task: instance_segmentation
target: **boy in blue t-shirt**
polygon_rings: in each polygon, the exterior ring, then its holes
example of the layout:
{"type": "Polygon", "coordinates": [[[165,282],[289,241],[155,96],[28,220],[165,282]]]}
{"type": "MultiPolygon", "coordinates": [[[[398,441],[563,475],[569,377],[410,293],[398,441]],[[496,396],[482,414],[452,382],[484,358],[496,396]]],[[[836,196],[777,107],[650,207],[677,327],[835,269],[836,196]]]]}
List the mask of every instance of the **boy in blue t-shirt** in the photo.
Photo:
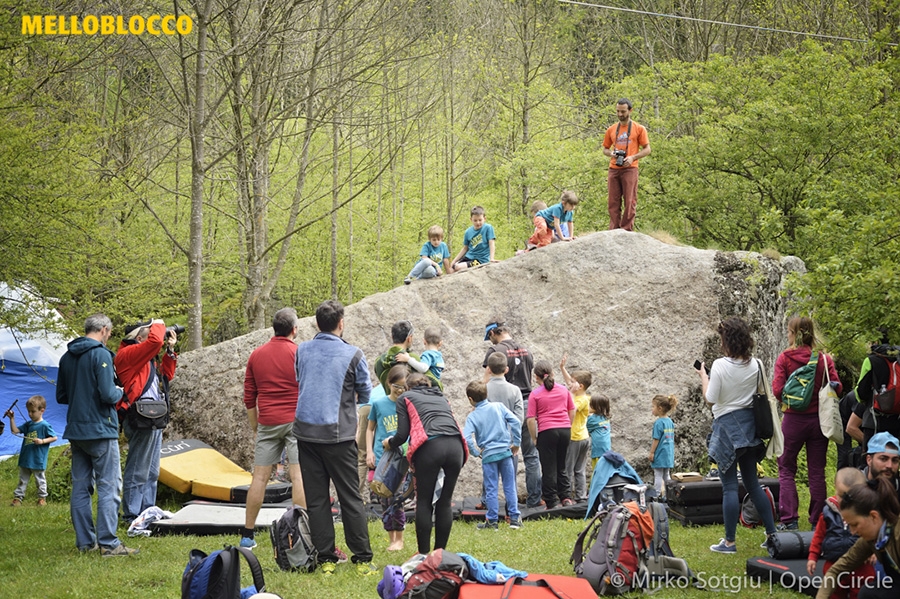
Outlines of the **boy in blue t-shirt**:
{"type": "Polygon", "coordinates": [[[674,422],[667,416],[676,409],[678,401],[674,395],[666,396],[657,394],[652,400],[652,415],[657,417],[653,427],[652,435],[653,439],[649,456],[654,473],[654,485],[662,498],[666,496],[666,482],[670,477],[670,471],[674,466],[674,422]]]}
{"type": "Polygon", "coordinates": [[[481,457],[487,510],[485,522],[476,525],[478,529],[498,529],[499,511],[499,496],[498,483],[502,480],[510,528],[517,529],[522,527],[521,515],[518,508],[514,456],[518,451],[521,441],[521,424],[516,416],[502,403],[487,401],[487,388],[483,382],[477,381],[468,384],[466,391],[467,397],[474,409],[467,417],[463,432],[467,444],[472,455],[481,457]]]}
{"type": "Polygon", "coordinates": [[[589,405],[589,414],[586,425],[591,439],[591,470],[593,471],[599,459],[605,453],[611,450],[610,419],[610,403],[608,398],[599,394],[592,394],[589,405]]]}
{"type": "Polygon", "coordinates": [[[395,360],[399,363],[405,363],[416,371],[426,375],[431,382],[433,386],[443,390],[441,379],[442,372],[445,368],[442,354],[440,350],[442,343],[440,327],[432,326],[425,329],[424,334],[425,348],[418,360],[407,353],[398,353],[395,360]]]}
{"type": "Polygon", "coordinates": [[[495,262],[495,235],[492,225],[486,223],[484,207],[476,206],[471,209],[470,214],[472,225],[465,231],[463,247],[451,263],[451,271],[458,272],[470,267],[481,265],[490,262],[495,262]]]}
{"type": "Polygon", "coordinates": [[[573,213],[579,202],[579,200],[575,193],[567,190],[562,193],[560,197],[560,202],[538,212],[538,216],[542,217],[547,222],[547,227],[553,229],[553,237],[552,242],[565,241],[570,241],[575,239],[574,230],[573,213]]]}
{"type": "Polygon", "coordinates": [[[24,498],[28,482],[33,474],[38,487],[38,505],[46,505],[47,489],[45,473],[47,465],[49,446],[58,439],[56,434],[49,422],[43,420],[43,414],[46,408],[46,401],[44,397],[37,395],[27,399],[26,406],[30,420],[25,422],[21,428],[17,427],[12,409],[8,410],[5,414],[10,422],[10,429],[13,434],[22,434],[24,438],[18,461],[19,473],[19,483],[14,492],[14,498],[11,505],[16,506],[21,505],[24,498]]]}
{"type": "Polygon", "coordinates": [[[420,258],[404,280],[404,284],[409,284],[415,279],[429,279],[450,271],[450,254],[447,246],[443,239],[443,229],[436,224],[428,229],[428,240],[420,250],[420,258]]]}

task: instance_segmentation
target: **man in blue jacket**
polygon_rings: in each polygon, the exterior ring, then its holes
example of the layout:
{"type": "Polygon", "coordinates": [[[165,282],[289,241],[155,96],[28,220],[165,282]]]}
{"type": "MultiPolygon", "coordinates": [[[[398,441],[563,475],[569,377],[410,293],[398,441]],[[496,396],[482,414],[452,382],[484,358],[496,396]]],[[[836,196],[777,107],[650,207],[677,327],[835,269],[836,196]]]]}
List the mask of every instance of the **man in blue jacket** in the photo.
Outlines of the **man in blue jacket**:
{"type": "Polygon", "coordinates": [[[311,537],[318,553],[318,561],[324,572],[331,573],[341,557],[335,549],[335,535],[329,496],[329,484],[333,482],[340,504],[346,544],[361,574],[376,573],[370,562],[373,556],[369,540],[367,518],[359,490],[359,477],[357,467],[357,404],[368,403],[371,391],[368,366],[362,351],[342,339],[344,327],[344,309],[340,302],[328,299],[316,309],[316,321],[319,332],[312,340],[299,344],[296,355],[296,371],[299,390],[293,430],[298,442],[298,450],[310,522],[311,537]]]}
{"type": "Polygon", "coordinates": [[[84,327],[85,335],[70,342],[67,351],[60,360],[57,384],[57,402],[68,405],[67,423],[63,437],[70,442],[72,454],[71,461],[72,486],[70,508],[78,548],[82,553],[99,549],[104,557],[126,556],[136,554],[138,550],[125,547],[116,536],[122,481],[118,441],[119,425],[115,407],[123,392],[114,383],[113,355],[105,346],[111,334],[112,324],[109,318],[101,313],[86,318],[84,327]],[[97,492],[97,526],[95,531],[91,499],[92,490],[95,484],[97,492]]]}

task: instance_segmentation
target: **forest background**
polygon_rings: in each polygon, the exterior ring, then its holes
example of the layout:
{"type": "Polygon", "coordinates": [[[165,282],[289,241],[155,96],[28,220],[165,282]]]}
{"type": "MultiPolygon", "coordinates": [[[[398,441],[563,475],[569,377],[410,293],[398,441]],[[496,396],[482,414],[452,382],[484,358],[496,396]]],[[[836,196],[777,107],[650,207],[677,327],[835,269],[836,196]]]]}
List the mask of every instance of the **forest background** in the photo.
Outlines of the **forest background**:
{"type": "MultiPolygon", "coordinates": [[[[700,247],[794,254],[805,260],[809,273],[791,282],[796,308],[817,318],[833,351],[858,359],[880,325],[900,332],[900,91],[900,0],[616,0],[614,8],[545,0],[222,0],[115,2],[0,0],[0,281],[27,288],[56,305],[75,332],[89,313],[106,312],[117,326],[151,316],[188,325],[182,349],[196,348],[267,326],[273,310],[289,304],[305,316],[329,296],[348,303],[401,284],[433,224],[442,225],[453,255],[459,250],[471,206],[481,204],[498,233],[497,258],[510,258],[530,234],[529,206],[536,198],[552,205],[563,189],[573,189],[582,200],[575,217],[576,233],[606,229],[606,159],[600,151],[604,129],[615,122],[615,100],[624,96],[634,101],[634,119],[648,127],[653,154],[641,162],[637,228],[700,247]],[[193,26],[188,35],[24,35],[21,15],[191,15],[193,26]]],[[[6,304],[0,321],[27,330],[47,323],[29,321],[27,306],[6,304]]]]}

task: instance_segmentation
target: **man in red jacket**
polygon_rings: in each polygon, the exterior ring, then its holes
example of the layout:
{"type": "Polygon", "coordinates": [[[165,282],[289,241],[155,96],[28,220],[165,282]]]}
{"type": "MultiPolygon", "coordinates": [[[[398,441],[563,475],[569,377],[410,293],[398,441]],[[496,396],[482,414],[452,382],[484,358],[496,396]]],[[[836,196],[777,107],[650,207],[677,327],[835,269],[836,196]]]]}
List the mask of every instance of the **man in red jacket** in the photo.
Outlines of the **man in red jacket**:
{"type": "Polygon", "coordinates": [[[126,328],[126,334],[114,359],[116,374],[124,389],[124,394],[117,407],[124,433],[129,445],[123,477],[122,504],[122,519],[128,525],[146,509],[156,504],[156,498],[163,428],[140,428],[136,421],[134,402],[141,398],[168,402],[168,382],[174,377],[177,357],[174,351],[177,336],[174,330],[167,330],[163,320],[157,319],[147,323],[140,323],[126,328]],[[160,362],[158,356],[164,345],[167,349],[160,362]]]}
{"type": "Polygon", "coordinates": [[[254,350],[248,360],[245,376],[243,401],[247,410],[248,419],[256,438],[253,476],[246,500],[245,526],[239,546],[252,549],[257,545],[254,538],[256,520],[265,496],[265,490],[274,464],[280,463],[282,452],[287,452],[293,504],[307,507],[298,456],[297,441],[292,431],[298,396],[298,386],[295,370],[295,360],[297,346],[294,340],[298,330],[299,323],[295,309],[283,308],[275,313],[272,324],[274,335],[267,343],[254,350]]]}

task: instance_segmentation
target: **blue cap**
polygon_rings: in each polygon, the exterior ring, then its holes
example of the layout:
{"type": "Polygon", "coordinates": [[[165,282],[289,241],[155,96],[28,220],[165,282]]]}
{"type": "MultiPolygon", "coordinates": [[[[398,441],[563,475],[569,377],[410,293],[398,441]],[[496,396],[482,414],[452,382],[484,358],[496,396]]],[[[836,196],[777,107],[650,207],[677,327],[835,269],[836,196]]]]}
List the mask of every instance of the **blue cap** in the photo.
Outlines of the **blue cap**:
{"type": "Polygon", "coordinates": [[[490,337],[490,332],[495,329],[499,326],[499,323],[494,322],[487,325],[486,324],[485,330],[484,341],[488,341],[490,337]]]}
{"type": "Polygon", "coordinates": [[[871,437],[867,446],[867,454],[886,453],[892,455],[900,455],[900,441],[888,432],[879,432],[871,437]],[[888,447],[889,443],[893,447],[888,447]]]}

